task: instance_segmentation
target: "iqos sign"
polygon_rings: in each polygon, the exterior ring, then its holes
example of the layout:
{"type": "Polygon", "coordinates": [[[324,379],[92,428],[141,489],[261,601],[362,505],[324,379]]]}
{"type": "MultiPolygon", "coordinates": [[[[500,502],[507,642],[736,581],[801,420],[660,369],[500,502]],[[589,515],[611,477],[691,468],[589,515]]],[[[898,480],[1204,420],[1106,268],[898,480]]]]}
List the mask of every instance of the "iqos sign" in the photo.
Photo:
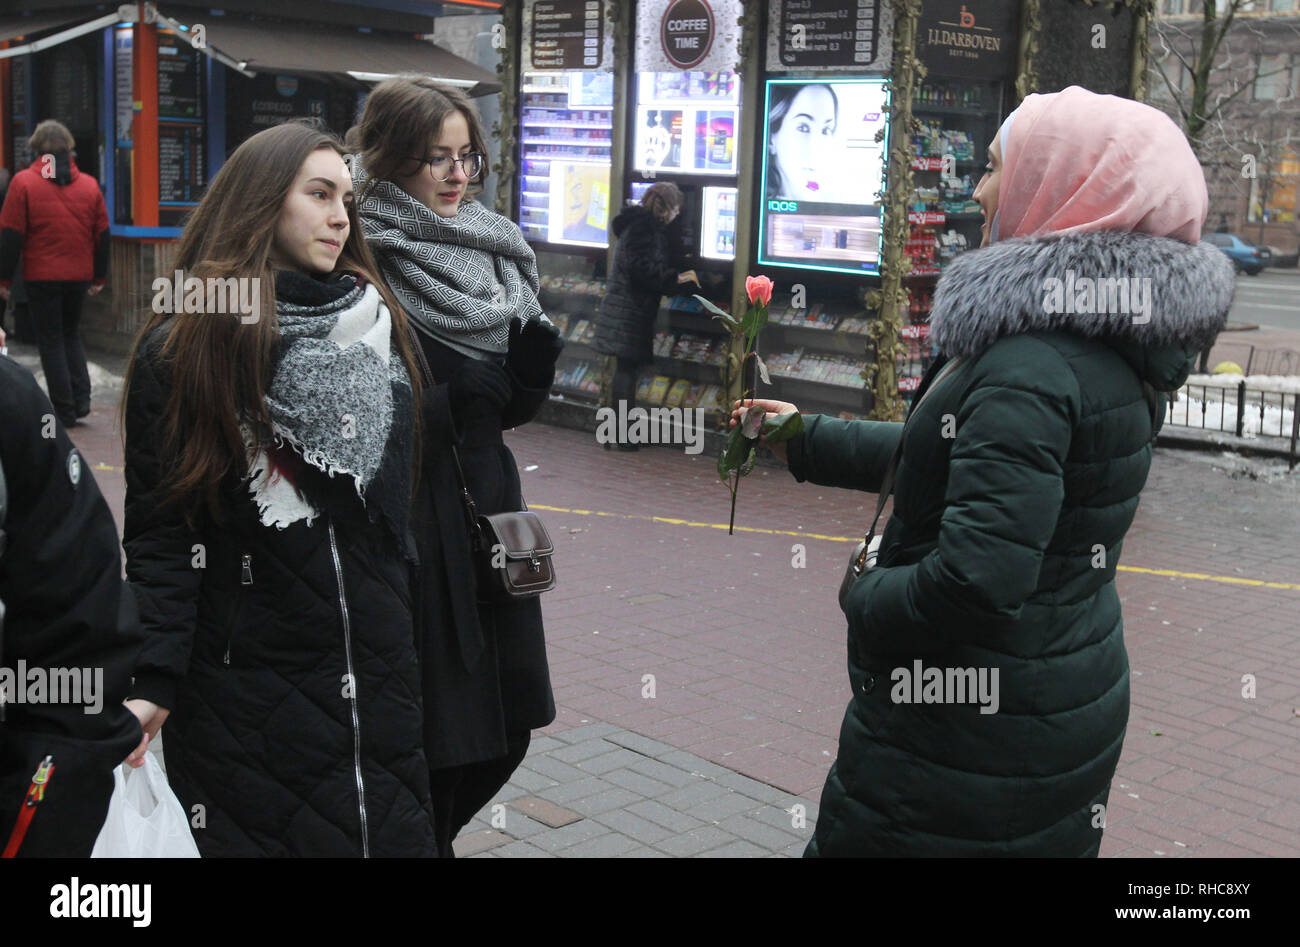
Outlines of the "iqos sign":
{"type": "Polygon", "coordinates": [[[673,0],[663,15],[660,32],[663,51],[671,63],[682,69],[692,69],[704,60],[713,44],[716,24],[714,14],[707,0],[673,0]]]}

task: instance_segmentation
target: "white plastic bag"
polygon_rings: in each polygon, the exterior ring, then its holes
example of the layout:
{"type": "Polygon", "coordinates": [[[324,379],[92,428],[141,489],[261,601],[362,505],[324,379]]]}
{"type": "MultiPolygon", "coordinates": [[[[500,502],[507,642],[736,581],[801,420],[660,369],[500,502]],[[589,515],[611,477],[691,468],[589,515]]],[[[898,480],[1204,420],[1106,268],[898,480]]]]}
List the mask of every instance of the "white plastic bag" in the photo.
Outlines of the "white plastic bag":
{"type": "Polygon", "coordinates": [[[145,752],[145,765],[135,770],[120,763],[114,773],[115,784],[106,819],[92,851],[91,858],[198,858],[199,854],[183,807],[170,787],[153,752],[145,752]]]}

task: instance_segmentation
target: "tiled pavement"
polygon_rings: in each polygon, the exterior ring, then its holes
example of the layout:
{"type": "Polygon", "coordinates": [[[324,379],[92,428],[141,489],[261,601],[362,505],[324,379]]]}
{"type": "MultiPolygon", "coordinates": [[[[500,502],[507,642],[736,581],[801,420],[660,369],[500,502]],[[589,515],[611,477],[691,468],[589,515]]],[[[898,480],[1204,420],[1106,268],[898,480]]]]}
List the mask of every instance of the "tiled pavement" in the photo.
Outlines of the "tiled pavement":
{"type": "MultiPolygon", "coordinates": [[[[558,588],[543,600],[559,716],[539,734],[515,778],[457,841],[459,851],[493,855],[799,854],[810,835],[848,693],[842,619],[834,600],[844,557],[874,505],[872,496],[798,485],[782,470],[761,467],[741,484],[736,536],[726,535],[727,496],[708,456],[689,457],[673,447],[606,453],[587,434],[533,424],[509,434],[530,504],[542,513],[557,543],[558,588]],[[797,826],[795,803],[806,806],[806,826],[797,826]]],[[[1112,792],[1102,856],[1297,856],[1300,844],[1300,478],[1259,462],[1160,450],[1123,552],[1119,584],[1133,679],[1129,731],[1112,792]]],[[[112,428],[115,392],[97,386],[94,414],[72,433],[121,523],[121,444],[112,428]]]]}
{"type": "Polygon", "coordinates": [[[587,724],[534,738],[529,755],[508,784],[454,843],[458,856],[509,857],[685,857],[800,856],[812,832],[818,805],[666,744],[607,724],[587,724]]]}

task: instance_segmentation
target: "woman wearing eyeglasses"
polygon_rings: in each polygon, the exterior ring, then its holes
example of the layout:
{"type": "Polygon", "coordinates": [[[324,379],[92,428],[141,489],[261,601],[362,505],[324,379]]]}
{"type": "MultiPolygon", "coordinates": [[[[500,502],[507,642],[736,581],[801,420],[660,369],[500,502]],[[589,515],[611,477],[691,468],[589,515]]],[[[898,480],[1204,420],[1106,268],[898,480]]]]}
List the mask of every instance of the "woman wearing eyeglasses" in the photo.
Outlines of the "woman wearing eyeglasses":
{"type": "Polygon", "coordinates": [[[407,312],[432,375],[423,394],[422,469],[415,513],[421,572],[417,585],[418,640],[424,677],[425,735],[440,852],[449,857],[454,836],[503,786],[526,753],[531,730],[549,724],[555,716],[538,599],[502,604],[477,601],[470,537],[452,444],[479,514],[522,510],[522,497],[516,462],[501,433],[530,421],[547,398],[562,340],[537,303],[539,283],[535,257],[516,224],[472,199],[487,173],[485,139],[475,107],[463,93],[421,77],[399,77],[379,84],[369,96],[358,128],[349,136],[359,147],[351,165],[365,232],[388,283],[407,312]]]}

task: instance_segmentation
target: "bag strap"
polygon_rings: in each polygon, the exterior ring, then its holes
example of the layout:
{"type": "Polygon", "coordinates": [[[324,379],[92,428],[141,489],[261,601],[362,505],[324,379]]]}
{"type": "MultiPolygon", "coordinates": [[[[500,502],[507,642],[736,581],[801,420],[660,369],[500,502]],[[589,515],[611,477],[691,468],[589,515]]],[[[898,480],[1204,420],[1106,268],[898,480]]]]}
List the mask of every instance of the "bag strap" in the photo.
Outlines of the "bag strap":
{"type": "MultiPolygon", "coordinates": [[[[482,545],[482,528],[478,522],[478,508],[474,503],[474,498],[465,479],[465,470],[460,465],[460,452],[453,443],[451,449],[451,459],[456,467],[456,481],[460,486],[460,501],[465,511],[465,522],[469,528],[469,534],[482,545]]],[[[420,341],[410,323],[407,323],[407,331],[411,337],[411,344],[415,349],[416,360],[420,363],[420,376],[430,388],[439,383],[433,376],[433,369],[429,367],[429,360],[424,357],[424,346],[420,346],[420,341]]],[[[528,509],[528,503],[524,503],[524,510],[528,509]]]]}
{"type": "MultiPolygon", "coordinates": [[[[884,507],[893,490],[896,471],[901,459],[906,422],[905,421],[898,443],[884,474],[875,512],[870,528],[865,537],[866,546],[869,546],[876,533],[876,529],[884,507]]],[[[952,358],[943,367],[934,377],[921,395],[912,406],[909,418],[914,417],[925,399],[950,372],[960,364],[961,358],[952,358]]]]}
{"type": "MultiPolygon", "coordinates": [[[[467,519],[467,523],[472,538],[482,544],[482,529],[478,521],[477,509],[467,484],[457,449],[454,443],[449,446],[457,474],[460,495],[467,519]]],[[[432,388],[437,383],[412,324],[408,320],[407,327],[410,342],[414,350],[424,384],[432,388]]]]}

